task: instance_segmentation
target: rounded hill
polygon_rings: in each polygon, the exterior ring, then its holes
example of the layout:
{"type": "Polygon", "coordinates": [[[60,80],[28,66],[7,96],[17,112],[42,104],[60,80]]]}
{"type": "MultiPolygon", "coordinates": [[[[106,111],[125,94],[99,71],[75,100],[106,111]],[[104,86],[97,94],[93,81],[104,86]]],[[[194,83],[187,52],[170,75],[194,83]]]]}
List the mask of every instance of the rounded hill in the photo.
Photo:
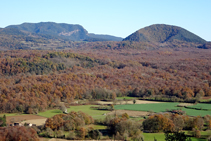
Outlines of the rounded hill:
{"type": "Polygon", "coordinates": [[[198,36],[194,34],[183,28],[176,26],[161,24],[155,24],[141,29],[135,32],[124,39],[123,40],[123,41],[127,41],[127,40],[131,41],[144,42],[157,42],[159,43],[170,42],[174,40],[178,40],[182,41],[198,43],[202,44],[206,43],[206,41],[198,36]]]}

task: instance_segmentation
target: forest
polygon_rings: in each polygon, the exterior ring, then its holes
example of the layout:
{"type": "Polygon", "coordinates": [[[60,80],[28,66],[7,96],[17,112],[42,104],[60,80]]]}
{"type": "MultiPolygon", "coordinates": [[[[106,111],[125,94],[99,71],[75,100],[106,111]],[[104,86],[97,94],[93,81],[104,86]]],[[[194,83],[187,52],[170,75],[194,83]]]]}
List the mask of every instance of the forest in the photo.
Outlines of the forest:
{"type": "Polygon", "coordinates": [[[0,100],[0,111],[10,113],[17,112],[34,113],[58,106],[58,102],[70,102],[76,99],[86,98],[105,99],[113,99],[116,97],[129,95],[130,96],[144,98],[166,98],[172,101],[179,101],[194,102],[205,96],[207,97],[211,96],[211,63],[210,50],[196,49],[170,49],[148,50],[100,50],[96,49],[91,51],[87,50],[81,51],[76,50],[50,51],[22,50],[2,51],[0,54],[0,67],[1,71],[0,74],[1,80],[0,91],[1,95],[0,100]]]}

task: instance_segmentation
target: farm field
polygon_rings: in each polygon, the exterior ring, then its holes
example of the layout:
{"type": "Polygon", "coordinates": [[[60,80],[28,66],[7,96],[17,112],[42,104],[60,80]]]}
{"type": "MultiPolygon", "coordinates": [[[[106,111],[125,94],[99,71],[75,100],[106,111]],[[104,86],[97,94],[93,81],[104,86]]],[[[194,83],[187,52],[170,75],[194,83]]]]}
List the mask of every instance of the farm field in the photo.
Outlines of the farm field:
{"type": "MultiPolygon", "coordinates": [[[[100,110],[92,109],[89,107],[95,106],[97,105],[81,105],[79,106],[72,106],[69,108],[67,108],[68,113],[69,112],[73,111],[78,112],[76,111],[81,111],[90,115],[95,119],[100,119],[105,117],[105,115],[102,115],[111,111],[104,110],[100,110]]],[[[49,118],[50,117],[51,117],[58,114],[62,113],[59,109],[55,109],[53,110],[48,110],[44,112],[40,112],[38,115],[49,118]]]]}
{"type": "Polygon", "coordinates": [[[36,115],[28,115],[25,114],[23,115],[8,116],[6,117],[8,125],[11,121],[16,122],[20,122],[25,123],[25,122],[34,124],[39,125],[41,125],[45,123],[46,118],[44,117],[43,117],[36,115]]]}
{"type": "MultiPolygon", "coordinates": [[[[142,111],[149,111],[158,113],[161,112],[165,112],[167,108],[169,110],[176,109],[183,109],[181,110],[186,111],[186,114],[192,116],[196,116],[200,115],[201,116],[210,115],[211,113],[211,111],[202,110],[190,109],[182,107],[177,107],[175,106],[179,104],[180,103],[175,103],[171,102],[173,103],[162,103],[146,104],[136,104],[120,105],[116,105],[113,107],[117,110],[125,110],[142,111]]],[[[208,107],[211,105],[209,104],[206,104],[202,106],[206,106],[208,107]]],[[[196,104],[195,106],[197,106],[196,104]]]]}

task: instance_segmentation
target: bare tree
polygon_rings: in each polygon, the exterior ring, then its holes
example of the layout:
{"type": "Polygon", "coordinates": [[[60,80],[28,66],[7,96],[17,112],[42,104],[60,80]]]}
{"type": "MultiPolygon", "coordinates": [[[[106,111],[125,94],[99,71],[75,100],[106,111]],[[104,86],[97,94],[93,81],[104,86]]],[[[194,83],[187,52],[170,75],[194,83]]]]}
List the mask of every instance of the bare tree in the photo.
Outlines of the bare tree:
{"type": "Polygon", "coordinates": [[[59,106],[59,108],[63,113],[67,114],[68,113],[67,110],[66,106],[64,105],[65,104],[61,102],[59,106]]]}

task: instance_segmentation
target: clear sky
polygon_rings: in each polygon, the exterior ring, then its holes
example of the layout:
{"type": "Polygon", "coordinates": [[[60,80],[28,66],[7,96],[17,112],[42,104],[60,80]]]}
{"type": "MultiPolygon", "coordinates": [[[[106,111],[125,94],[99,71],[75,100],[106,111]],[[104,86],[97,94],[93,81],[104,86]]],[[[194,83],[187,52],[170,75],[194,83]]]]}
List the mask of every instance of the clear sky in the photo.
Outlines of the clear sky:
{"type": "Polygon", "coordinates": [[[206,40],[211,42],[211,0],[1,0],[0,17],[0,26],[1,28],[5,27],[9,25],[20,24],[26,22],[34,23],[41,22],[47,22],[49,21],[58,23],[79,24],[83,26],[89,33],[103,34],[107,34],[122,37],[124,38],[139,29],[152,24],[158,24],[158,23],[174,25],[182,27],[196,34],[206,40]]]}

